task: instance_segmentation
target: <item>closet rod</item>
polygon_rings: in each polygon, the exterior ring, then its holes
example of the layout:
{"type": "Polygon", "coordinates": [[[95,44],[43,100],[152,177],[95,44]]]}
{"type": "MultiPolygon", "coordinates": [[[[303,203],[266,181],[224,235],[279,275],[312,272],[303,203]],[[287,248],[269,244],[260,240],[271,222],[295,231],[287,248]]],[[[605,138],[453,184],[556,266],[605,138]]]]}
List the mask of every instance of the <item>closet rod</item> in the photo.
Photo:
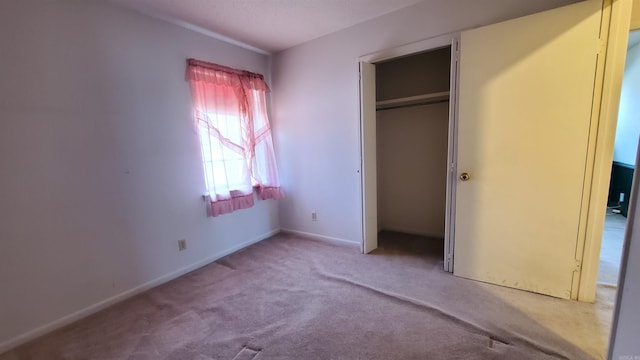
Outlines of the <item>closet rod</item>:
{"type": "Polygon", "coordinates": [[[414,103],[401,105],[386,106],[384,106],[377,108],[376,107],[376,111],[390,110],[394,109],[410,107],[435,104],[439,103],[448,102],[449,102],[449,98],[445,99],[431,100],[414,103]]]}

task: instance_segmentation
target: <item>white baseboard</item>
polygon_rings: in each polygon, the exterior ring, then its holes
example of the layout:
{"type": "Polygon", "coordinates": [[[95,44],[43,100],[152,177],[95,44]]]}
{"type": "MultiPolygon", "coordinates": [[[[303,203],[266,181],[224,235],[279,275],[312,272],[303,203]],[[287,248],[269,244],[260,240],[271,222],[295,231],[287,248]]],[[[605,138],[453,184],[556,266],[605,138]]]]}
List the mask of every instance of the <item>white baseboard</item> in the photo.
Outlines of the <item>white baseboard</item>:
{"type": "Polygon", "coordinates": [[[322,235],[320,234],[304,232],[296,230],[284,228],[280,230],[284,233],[287,233],[301,236],[313,239],[318,240],[333,242],[345,243],[351,245],[357,246],[361,246],[361,242],[339,238],[322,235]]]}
{"type": "Polygon", "coordinates": [[[207,265],[225,256],[235,252],[253,244],[266,239],[280,232],[280,229],[276,229],[207,258],[145,283],[82,309],[13,338],[0,344],[0,354],[1,354],[36,338],[93,314],[108,307],[125,300],[150,289],[170,281],[185,274],[207,265]]]}

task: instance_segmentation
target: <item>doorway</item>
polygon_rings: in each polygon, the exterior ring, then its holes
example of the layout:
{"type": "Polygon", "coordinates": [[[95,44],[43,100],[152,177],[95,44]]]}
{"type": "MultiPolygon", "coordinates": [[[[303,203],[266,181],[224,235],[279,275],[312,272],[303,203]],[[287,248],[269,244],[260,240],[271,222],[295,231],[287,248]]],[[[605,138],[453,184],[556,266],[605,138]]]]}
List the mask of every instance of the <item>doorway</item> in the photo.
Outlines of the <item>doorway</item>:
{"type": "Polygon", "coordinates": [[[607,209],[601,247],[598,276],[598,298],[613,299],[617,288],[620,263],[626,227],[631,187],[635,171],[635,166],[640,130],[640,102],[636,99],[640,98],[640,30],[630,32],[625,65],[616,132],[613,160],[607,205],[607,209]]]}
{"type": "Polygon", "coordinates": [[[411,241],[417,246],[429,248],[429,254],[442,259],[445,231],[447,163],[448,142],[451,46],[376,63],[376,147],[377,169],[377,218],[380,246],[395,246],[394,242],[411,241]]]}
{"type": "Polygon", "coordinates": [[[382,229],[432,238],[440,244],[440,254],[444,260],[444,267],[449,273],[453,270],[450,256],[451,220],[449,206],[452,202],[452,181],[451,162],[454,158],[455,100],[456,99],[458,34],[448,34],[360,58],[360,81],[361,115],[363,240],[362,253],[368,253],[378,248],[378,234],[382,229]]]}

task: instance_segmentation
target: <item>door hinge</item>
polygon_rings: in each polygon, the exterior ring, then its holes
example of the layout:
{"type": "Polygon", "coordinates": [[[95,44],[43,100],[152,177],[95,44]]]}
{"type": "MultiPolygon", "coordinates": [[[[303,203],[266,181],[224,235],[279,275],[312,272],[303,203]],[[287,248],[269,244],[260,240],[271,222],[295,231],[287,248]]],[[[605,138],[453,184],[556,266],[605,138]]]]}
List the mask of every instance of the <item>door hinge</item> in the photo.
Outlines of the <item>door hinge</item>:
{"type": "Polygon", "coordinates": [[[580,272],[581,270],[582,264],[582,260],[577,260],[576,258],[575,262],[573,272],[580,272]]]}

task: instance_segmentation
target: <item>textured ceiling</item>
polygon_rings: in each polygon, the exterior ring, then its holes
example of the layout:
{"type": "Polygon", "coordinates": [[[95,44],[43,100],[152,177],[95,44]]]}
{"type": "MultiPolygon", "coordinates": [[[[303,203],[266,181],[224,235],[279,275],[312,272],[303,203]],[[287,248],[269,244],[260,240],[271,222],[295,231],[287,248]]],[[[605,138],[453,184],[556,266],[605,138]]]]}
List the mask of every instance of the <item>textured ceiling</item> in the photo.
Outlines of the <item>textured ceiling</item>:
{"type": "Polygon", "coordinates": [[[113,3],[189,27],[194,27],[213,32],[269,53],[274,53],[359,23],[420,2],[424,0],[179,0],[109,0],[113,3]]]}

